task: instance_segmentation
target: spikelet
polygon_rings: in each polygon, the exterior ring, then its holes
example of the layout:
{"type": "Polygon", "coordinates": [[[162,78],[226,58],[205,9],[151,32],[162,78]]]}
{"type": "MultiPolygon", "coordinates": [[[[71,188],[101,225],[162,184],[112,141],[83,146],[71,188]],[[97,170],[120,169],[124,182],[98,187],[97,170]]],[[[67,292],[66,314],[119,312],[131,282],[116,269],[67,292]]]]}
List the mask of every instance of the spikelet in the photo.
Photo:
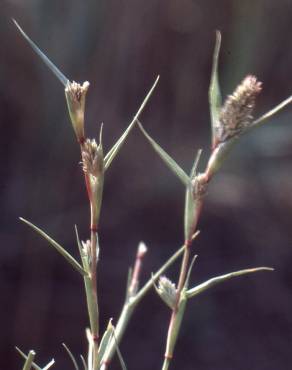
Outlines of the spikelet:
{"type": "Polygon", "coordinates": [[[256,77],[248,74],[236,89],[232,95],[228,96],[220,112],[218,125],[216,127],[216,133],[215,133],[217,144],[226,142],[228,140],[239,136],[248,128],[252,121],[252,113],[254,109],[257,95],[262,91],[262,83],[258,81],[256,77]]]}

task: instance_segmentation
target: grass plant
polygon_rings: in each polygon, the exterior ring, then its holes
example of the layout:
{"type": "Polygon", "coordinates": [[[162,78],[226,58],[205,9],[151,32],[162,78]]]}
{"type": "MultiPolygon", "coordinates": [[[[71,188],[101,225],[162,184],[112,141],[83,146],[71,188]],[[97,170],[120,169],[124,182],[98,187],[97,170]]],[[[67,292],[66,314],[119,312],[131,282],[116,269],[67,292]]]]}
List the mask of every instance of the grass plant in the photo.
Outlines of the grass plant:
{"type": "MultiPolygon", "coordinates": [[[[128,324],[135,310],[150,289],[154,289],[170,311],[169,327],[166,336],[165,352],[161,354],[162,365],[156,365],[163,370],[169,369],[174,355],[177,341],[183,321],[186,306],[192,298],[218,284],[235,277],[256,272],[274,270],[270,267],[248,268],[214,277],[193,287],[190,286],[190,278],[196,258],[193,245],[199,234],[197,227],[209,186],[226,159],[232,152],[233,147],[245,133],[262,124],[292,101],[291,96],[261,117],[254,119],[253,114],[257,97],[262,89],[262,84],[252,75],[245,77],[232,94],[223,102],[220,90],[218,74],[218,64],[221,41],[220,32],[216,31],[216,38],[209,93],[210,115],[212,128],[211,151],[204,171],[200,173],[198,169],[202,150],[198,150],[189,174],[153,139],[142,124],[142,113],[158,83],[158,76],[125,131],[108,152],[104,153],[103,146],[102,125],[97,140],[87,137],[84,119],[86,95],[90,85],[87,81],[82,84],[69,80],[49,59],[25,33],[15,20],[14,22],[20,33],[36,53],[60,81],[63,86],[70,119],[80,152],[85,186],[88,197],[88,204],[90,211],[90,218],[88,228],[88,240],[81,241],[76,227],[76,242],[80,255],[79,262],[61,245],[40,228],[24,218],[19,218],[48,242],[80,275],[84,282],[84,287],[89,327],[85,329],[88,345],[87,355],[76,359],[66,344],[62,344],[72,361],[72,368],[78,370],[82,367],[86,370],[110,369],[112,357],[117,354],[122,369],[126,369],[126,361],[120,352],[119,345],[123,338],[128,324]],[[104,181],[107,171],[125,143],[128,136],[135,127],[140,130],[152,148],[178,179],[185,189],[184,234],[182,245],[144,284],[139,283],[143,261],[147,251],[146,245],[142,242],[138,245],[136,259],[129,271],[125,299],[120,315],[117,320],[108,319],[108,325],[104,332],[100,332],[99,295],[99,286],[97,271],[100,263],[99,222],[101,215],[104,181]],[[165,274],[169,266],[181,258],[180,272],[176,282],[172,282],[165,274]]],[[[27,355],[17,348],[17,350],[24,359],[23,370],[37,369],[44,370],[51,368],[54,364],[54,359],[44,366],[39,366],[35,361],[35,351],[30,351],[27,355]]]]}

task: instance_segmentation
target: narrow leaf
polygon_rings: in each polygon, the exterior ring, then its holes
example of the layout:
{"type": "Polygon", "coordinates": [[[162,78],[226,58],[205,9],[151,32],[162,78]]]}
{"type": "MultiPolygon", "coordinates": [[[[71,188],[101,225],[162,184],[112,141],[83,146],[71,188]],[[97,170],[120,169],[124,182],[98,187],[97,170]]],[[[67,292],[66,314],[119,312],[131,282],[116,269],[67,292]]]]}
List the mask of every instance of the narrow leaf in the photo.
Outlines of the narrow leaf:
{"type": "Polygon", "coordinates": [[[103,357],[109,344],[110,344],[113,334],[113,325],[111,324],[111,320],[110,320],[106,330],[104,333],[102,338],[100,344],[99,348],[98,353],[99,364],[102,363],[103,357]]]}
{"type": "Polygon", "coordinates": [[[189,267],[185,282],[184,287],[184,289],[188,289],[191,273],[195,262],[198,256],[199,255],[195,255],[192,259],[192,260],[189,267]]]}
{"type": "Polygon", "coordinates": [[[74,366],[75,370],[79,370],[79,368],[76,360],[74,356],[70,350],[65,343],[62,343],[62,344],[69,356],[74,366]]]}
{"type": "MultiPolygon", "coordinates": [[[[26,360],[27,360],[28,356],[24,353],[17,347],[15,347],[15,348],[20,355],[26,360]]],[[[42,370],[42,368],[37,365],[33,362],[32,362],[31,366],[36,370],[42,370]]]]}
{"type": "Polygon", "coordinates": [[[35,356],[35,352],[32,350],[30,350],[28,355],[26,359],[25,363],[23,367],[23,370],[31,370],[33,362],[35,356]]]}
{"type": "Polygon", "coordinates": [[[84,276],[88,276],[86,272],[81,266],[65,249],[50,237],[42,230],[27,220],[25,219],[20,217],[20,220],[27,224],[39,234],[47,240],[67,261],[80,273],[84,276]]]}
{"type": "Polygon", "coordinates": [[[81,354],[80,356],[81,360],[84,368],[84,370],[88,370],[86,362],[83,356],[81,354]]]}
{"type": "Polygon", "coordinates": [[[222,103],[220,88],[218,78],[218,62],[221,43],[221,33],[218,31],[216,31],[216,40],[214,52],[213,57],[213,62],[212,66],[211,79],[209,89],[209,99],[210,109],[212,128],[212,133],[213,143],[214,145],[215,129],[218,121],[219,113],[222,103]]]}
{"type": "Polygon", "coordinates": [[[170,169],[182,182],[187,187],[190,181],[189,177],[179,165],[155,142],[145,130],[140,122],[138,122],[139,127],[146,138],[149,142],[153,148],[158,154],[164,162],[170,169]]]}
{"type": "MultiPolygon", "coordinates": [[[[192,186],[190,182],[189,182],[186,187],[185,197],[184,220],[184,236],[185,240],[190,240],[194,231],[194,222],[196,222],[195,216],[196,214],[198,205],[196,200],[194,198],[192,192],[192,186]]],[[[197,173],[197,169],[201,155],[202,151],[203,150],[199,149],[195,158],[191,171],[190,176],[190,180],[194,179],[197,173]]]]}
{"type": "Polygon", "coordinates": [[[53,358],[42,370],[47,370],[52,367],[53,364],[54,366],[55,361],[53,358]]]}
{"type": "Polygon", "coordinates": [[[264,121],[268,119],[281,110],[292,102],[292,95],[286,99],[272,109],[257,119],[253,121],[250,128],[255,127],[253,126],[258,126],[263,123],[264,123],[264,121]]]}
{"type": "Polygon", "coordinates": [[[159,76],[158,76],[155,81],[153,85],[143,101],[140,107],[134,117],[132,121],[122,135],[110,150],[105,157],[104,160],[105,165],[105,169],[108,169],[112,161],[118,153],[120,150],[128,135],[137,122],[137,120],[142,112],[154,90],[159,80],[159,76]]]}
{"type": "Polygon", "coordinates": [[[67,77],[51,62],[48,58],[38,47],[27,35],[22,29],[16,21],[17,20],[12,19],[14,23],[23,37],[25,38],[32,48],[41,59],[55,75],[65,87],[69,81],[67,77]]]}
{"type": "MultiPolygon", "coordinates": [[[[32,361],[32,365],[31,365],[33,369],[38,370],[46,370],[50,368],[55,362],[53,358],[44,368],[42,368],[33,362],[32,361]]],[[[27,359],[28,356],[24,353],[17,347],[15,347],[15,348],[20,355],[25,359],[27,359]]]]}
{"type": "Polygon", "coordinates": [[[80,256],[81,260],[83,258],[84,254],[82,248],[82,246],[79,236],[77,225],[75,225],[75,231],[77,243],[80,256]]]}
{"type": "Polygon", "coordinates": [[[197,152],[192,168],[190,174],[190,179],[193,179],[195,176],[196,175],[199,162],[202,152],[202,149],[199,149],[197,152]]]}
{"type": "Polygon", "coordinates": [[[115,342],[117,354],[121,365],[122,370],[127,370],[127,368],[125,364],[125,360],[124,362],[121,352],[119,348],[118,342],[115,335],[115,331],[114,334],[113,334],[115,342]]]}
{"type": "Polygon", "coordinates": [[[273,271],[273,268],[263,267],[257,267],[259,268],[254,268],[241,270],[212,278],[201,284],[191,289],[186,292],[187,298],[189,298],[193,297],[210,288],[220,283],[235,277],[260,271],[273,271]]]}

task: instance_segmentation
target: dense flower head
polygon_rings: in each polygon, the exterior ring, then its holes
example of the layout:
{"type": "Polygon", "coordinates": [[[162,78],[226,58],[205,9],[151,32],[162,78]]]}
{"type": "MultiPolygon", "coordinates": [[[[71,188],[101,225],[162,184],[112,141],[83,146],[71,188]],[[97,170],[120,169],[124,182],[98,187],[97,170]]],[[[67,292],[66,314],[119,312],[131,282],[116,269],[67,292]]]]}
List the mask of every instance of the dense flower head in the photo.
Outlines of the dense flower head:
{"type": "Polygon", "coordinates": [[[219,114],[219,121],[215,131],[217,142],[225,142],[229,139],[237,137],[249,127],[253,119],[252,115],[255,105],[256,98],[262,89],[262,83],[258,81],[256,77],[248,74],[238,86],[232,95],[228,96],[219,114]]]}
{"type": "Polygon", "coordinates": [[[70,83],[68,80],[65,90],[65,94],[67,102],[69,112],[73,128],[75,132],[78,141],[81,143],[84,141],[84,122],[85,100],[87,91],[89,87],[89,82],[84,82],[82,86],[74,81],[70,83]]]}
{"type": "Polygon", "coordinates": [[[86,174],[91,175],[95,177],[98,177],[101,172],[102,174],[103,168],[103,159],[101,146],[96,143],[95,139],[85,139],[87,140],[83,143],[82,150],[82,158],[83,170],[86,174]]]}

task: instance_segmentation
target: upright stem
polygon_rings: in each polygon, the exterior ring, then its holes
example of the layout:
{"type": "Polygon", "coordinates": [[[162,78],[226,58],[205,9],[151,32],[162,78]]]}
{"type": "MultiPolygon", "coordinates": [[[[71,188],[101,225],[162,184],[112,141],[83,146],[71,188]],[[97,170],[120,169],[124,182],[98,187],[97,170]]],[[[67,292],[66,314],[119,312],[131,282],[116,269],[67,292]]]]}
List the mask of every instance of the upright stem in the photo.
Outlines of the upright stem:
{"type": "MultiPolygon", "coordinates": [[[[176,301],[172,311],[168,329],[166,348],[165,352],[163,365],[161,370],[166,370],[168,369],[172,359],[174,350],[184,314],[186,306],[187,300],[184,294],[184,291],[186,280],[190,259],[190,250],[192,242],[192,239],[185,241],[184,248],[184,253],[181,265],[179,277],[177,286],[176,301]]],[[[202,206],[201,200],[198,202],[200,203],[196,209],[196,213],[194,216],[194,230],[196,230],[196,226],[201,212],[202,206]]]]}
{"type": "Polygon", "coordinates": [[[94,343],[93,352],[93,370],[97,370],[98,366],[98,352],[99,330],[99,312],[97,292],[97,250],[96,252],[97,244],[97,234],[91,226],[91,246],[92,254],[91,252],[92,257],[91,284],[91,291],[89,292],[92,298],[94,305],[94,312],[92,313],[94,316],[94,327],[91,328],[91,332],[93,339],[94,343]]]}
{"type": "Polygon", "coordinates": [[[184,247],[184,253],[181,266],[178,284],[177,287],[177,300],[176,305],[178,305],[179,297],[180,299],[180,294],[183,288],[185,281],[187,273],[188,265],[189,265],[190,253],[191,241],[186,241],[184,247]]]}
{"type": "Polygon", "coordinates": [[[167,370],[171,362],[175,345],[180,328],[185,309],[186,303],[186,299],[181,299],[187,273],[189,263],[190,255],[190,249],[191,243],[186,241],[184,248],[184,253],[181,266],[178,285],[177,290],[176,302],[171,314],[168,330],[166,348],[162,370],[167,370]]]}
{"type": "Polygon", "coordinates": [[[90,324],[90,330],[92,337],[94,345],[93,346],[93,369],[87,369],[90,370],[97,370],[98,356],[98,307],[97,298],[96,285],[93,280],[92,275],[88,276],[85,276],[84,279],[85,288],[87,304],[88,311],[90,324]]]}
{"type": "Polygon", "coordinates": [[[136,307],[141,300],[145,295],[151,288],[154,282],[158,279],[160,275],[164,273],[169,266],[181,255],[183,251],[183,246],[179,250],[174,253],[152,277],[137,293],[130,288],[134,285],[134,282],[139,280],[139,276],[141,268],[141,257],[143,257],[143,253],[139,252],[139,247],[137,254],[133,272],[132,278],[128,287],[126,295],[126,299],[121,313],[119,317],[115,331],[115,338],[112,339],[102,360],[101,370],[106,370],[116,350],[116,345],[120,342],[123,335],[126,329],[128,323],[136,307]],[[137,273],[134,273],[135,269],[137,273]]]}
{"type": "Polygon", "coordinates": [[[187,297],[182,297],[177,307],[176,311],[173,310],[171,317],[168,334],[166,347],[166,351],[164,360],[162,370],[166,370],[169,368],[173,355],[173,353],[176,342],[180,329],[185,310],[187,301],[187,297]]]}
{"type": "Polygon", "coordinates": [[[116,350],[117,345],[119,344],[121,340],[128,323],[134,311],[136,304],[133,302],[126,302],[124,305],[116,326],[115,329],[115,338],[113,338],[108,346],[105,354],[103,358],[100,370],[107,370],[110,362],[116,350]]]}
{"type": "MultiPolygon", "coordinates": [[[[99,330],[99,310],[98,306],[97,285],[97,250],[98,246],[97,231],[96,217],[95,210],[95,206],[93,203],[92,194],[90,185],[90,181],[87,173],[85,173],[85,182],[89,200],[90,206],[90,247],[89,270],[90,273],[89,276],[84,278],[85,288],[90,326],[91,335],[93,340],[93,350],[92,356],[93,360],[92,369],[87,370],[98,370],[98,352],[99,330]]],[[[82,155],[83,144],[81,144],[81,153],[82,155]]],[[[89,349],[90,352],[90,346],[89,349]]]]}

